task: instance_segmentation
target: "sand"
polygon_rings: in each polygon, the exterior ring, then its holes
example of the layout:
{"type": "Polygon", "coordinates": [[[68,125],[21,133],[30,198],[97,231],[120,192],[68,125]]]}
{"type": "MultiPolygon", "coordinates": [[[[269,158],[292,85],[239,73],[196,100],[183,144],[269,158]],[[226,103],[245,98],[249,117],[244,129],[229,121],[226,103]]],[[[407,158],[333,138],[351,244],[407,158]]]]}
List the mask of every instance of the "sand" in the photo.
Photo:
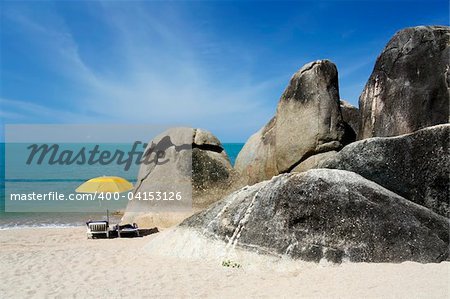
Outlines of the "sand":
{"type": "Polygon", "coordinates": [[[426,264],[407,262],[400,264],[386,264],[346,263],[339,265],[321,265],[301,262],[283,261],[270,268],[274,261],[265,264],[253,259],[241,261],[242,268],[224,268],[219,261],[204,259],[190,259],[163,255],[150,244],[159,244],[155,240],[164,240],[164,232],[140,238],[128,239],[108,239],[86,240],[85,228],[35,228],[35,229],[0,230],[0,298],[67,298],[168,297],[273,297],[367,298],[392,297],[401,298],[450,298],[450,263],[426,264]]]}

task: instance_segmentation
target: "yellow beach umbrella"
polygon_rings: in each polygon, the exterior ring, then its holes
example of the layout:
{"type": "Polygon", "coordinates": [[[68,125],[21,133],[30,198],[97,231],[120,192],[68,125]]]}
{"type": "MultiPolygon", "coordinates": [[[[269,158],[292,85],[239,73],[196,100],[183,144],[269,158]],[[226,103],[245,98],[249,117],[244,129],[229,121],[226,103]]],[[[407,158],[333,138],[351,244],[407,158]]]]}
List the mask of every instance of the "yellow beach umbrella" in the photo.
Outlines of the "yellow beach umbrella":
{"type": "Polygon", "coordinates": [[[123,178],[114,176],[104,176],[100,177],[93,178],[85,182],[78,187],[75,191],[81,193],[109,192],[124,192],[129,190],[133,188],[133,186],[130,182],[123,178]]]}

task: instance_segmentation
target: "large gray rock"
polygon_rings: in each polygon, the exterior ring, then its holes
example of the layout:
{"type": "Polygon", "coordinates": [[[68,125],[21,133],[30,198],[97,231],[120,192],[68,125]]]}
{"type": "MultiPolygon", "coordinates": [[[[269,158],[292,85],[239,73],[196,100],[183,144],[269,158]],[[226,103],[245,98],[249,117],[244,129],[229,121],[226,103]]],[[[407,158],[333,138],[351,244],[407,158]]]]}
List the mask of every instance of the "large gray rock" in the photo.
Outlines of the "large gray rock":
{"type": "Polygon", "coordinates": [[[197,210],[205,207],[221,198],[229,192],[233,181],[233,170],[224,148],[218,139],[206,130],[189,128],[173,128],[164,132],[149,142],[144,157],[150,162],[141,164],[136,184],[134,189],[135,199],[128,204],[122,222],[128,223],[135,222],[142,226],[152,226],[166,227],[178,223],[183,219],[192,214],[192,207],[197,210]],[[144,200],[144,193],[157,192],[178,192],[182,200],[166,201],[144,200]]]}
{"type": "Polygon", "coordinates": [[[283,174],[266,181],[238,190],[209,208],[187,219],[180,224],[180,228],[193,230],[209,239],[223,242],[224,248],[237,248],[275,255],[286,255],[296,259],[318,262],[324,260],[335,262],[347,261],[358,262],[399,262],[406,261],[429,262],[439,262],[448,259],[449,241],[449,220],[425,208],[403,198],[355,173],[340,170],[314,169],[306,172],[295,174],[283,174]]]}
{"type": "Polygon", "coordinates": [[[235,165],[235,169],[239,172],[245,183],[252,184],[271,177],[278,174],[292,171],[299,164],[311,156],[321,153],[338,150],[345,144],[346,132],[340,109],[340,105],[338,85],[338,76],[336,66],[328,60],[319,60],[303,66],[298,72],[294,74],[288,86],[284,92],[278,104],[276,115],[269,123],[249,139],[237,157],[235,165]]]}
{"type": "Polygon", "coordinates": [[[243,185],[248,184],[253,184],[267,179],[280,173],[279,172],[276,164],[275,153],[275,128],[276,118],[274,117],[261,129],[249,138],[237,156],[234,167],[239,175],[243,185]]]}
{"type": "Polygon", "coordinates": [[[450,57],[450,27],[442,26],[420,26],[402,30],[396,33],[386,46],[377,60],[373,71],[359,100],[361,119],[359,134],[359,139],[363,139],[378,136],[394,136],[409,133],[425,127],[449,122],[449,97],[450,75],[449,71],[450,57]]]}
{"type": "Polygon", "coordinates": [[[450,217],[450,199],[449,188],[450,166],[449,147],[450,125],[439,125],[423,129],[411,134],[395,137],[371,138],[356,142],[344,147],[337,155],[319,163],[318,168],[330,168],[341,169],[355,172],[370,180],[375,182],[413,202],[424,206],[446,217],[450,217]]]}

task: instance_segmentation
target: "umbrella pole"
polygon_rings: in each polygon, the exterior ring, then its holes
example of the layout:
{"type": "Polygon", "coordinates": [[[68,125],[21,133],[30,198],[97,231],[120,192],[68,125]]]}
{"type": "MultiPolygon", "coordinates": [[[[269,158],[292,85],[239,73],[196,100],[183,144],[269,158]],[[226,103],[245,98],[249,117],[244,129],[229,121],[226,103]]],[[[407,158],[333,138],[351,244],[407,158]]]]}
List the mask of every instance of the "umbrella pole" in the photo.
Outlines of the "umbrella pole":
{"type": "Polygon", "coordinates": [[[107,209],[106,213],[107,211],[107,219],[109,225],[109,210],[107,209]]]}

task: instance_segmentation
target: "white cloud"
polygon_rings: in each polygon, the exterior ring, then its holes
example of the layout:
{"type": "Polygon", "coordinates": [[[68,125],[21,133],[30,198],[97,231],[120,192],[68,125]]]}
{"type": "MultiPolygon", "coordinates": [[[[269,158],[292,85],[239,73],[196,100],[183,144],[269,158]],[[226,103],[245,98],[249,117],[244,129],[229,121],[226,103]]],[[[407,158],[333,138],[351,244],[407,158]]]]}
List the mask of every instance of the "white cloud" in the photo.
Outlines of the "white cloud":
{"type": "MultiPolygon", "coordinates": [[[[57,110],[37,104],[31,104],[32,98],[17,101],[5,100],[6,114],[23,110],[25,118],[34,119],[33,115],[47,115],[60,114],[56,118],[66,123],[86,118],[85,113],[95,116],[104,115],[96,120],[113,122],[154,123],[183,123],[207,128],[225,126],[235,129],[237,123],[243,129],[235,133],[241,136],[249,136],[272,117],[274,105],[266,105],[269,101],[277,102],[278,96],[273,97],[273,88],[281,82],[269,78],[263,81],[255,80],[246,69],[248,61],[248,49],[241,51],[246,54],[242,59],[242,68],[224,72],[216,70],[215,64],[226,65],[220,56],[229,59],[228,51],[239,53],[239,49],[225,49],[215,44],[214,40],[191,31],[189,22],[184,22],[181,15],[176,11],[160,13],[150,13],[136,6],[132,9],[122,10],[114,4],[103,3],[100,19],[106,22],[111,34],[115,36],[116,41],[114,44],[122,59],[119,63],[111,60],[105,67],[109,72],[98,72],[94,66],[87,63],[80,53],[81,44],[73,36],[62,18],[55,14],[44,24],[31,14],[14,14],[14,21],[23,28],[36,47],[36,59],[41,59],[65,78],[69,79],[72,87],[78,85],[80,89],[88,91],[85,97],[78,98],[70,106],[78,105],[81,110],[72,112],[57,110]],[[214,62],[206,60],[205,55],[214,62]]],[[[224,137],[230,140],[233,133],[222,130],[224,137]]],[[[98,56],[103,52],[99,49],[98,56]]]]}
{"type": "Polygon", "coordinates": [[[95,117],[85,116],[65,110],[55,109],[45,106],[29,102],[0,98],[0,107],[2,108],[0,112],[1,117],[4,123],[27,123],[31,120],[41,120],[40,123],[65,123],[69,120],[74,123],[81,123],[86,122],[90,123],[95,122],[95,117]]]}

